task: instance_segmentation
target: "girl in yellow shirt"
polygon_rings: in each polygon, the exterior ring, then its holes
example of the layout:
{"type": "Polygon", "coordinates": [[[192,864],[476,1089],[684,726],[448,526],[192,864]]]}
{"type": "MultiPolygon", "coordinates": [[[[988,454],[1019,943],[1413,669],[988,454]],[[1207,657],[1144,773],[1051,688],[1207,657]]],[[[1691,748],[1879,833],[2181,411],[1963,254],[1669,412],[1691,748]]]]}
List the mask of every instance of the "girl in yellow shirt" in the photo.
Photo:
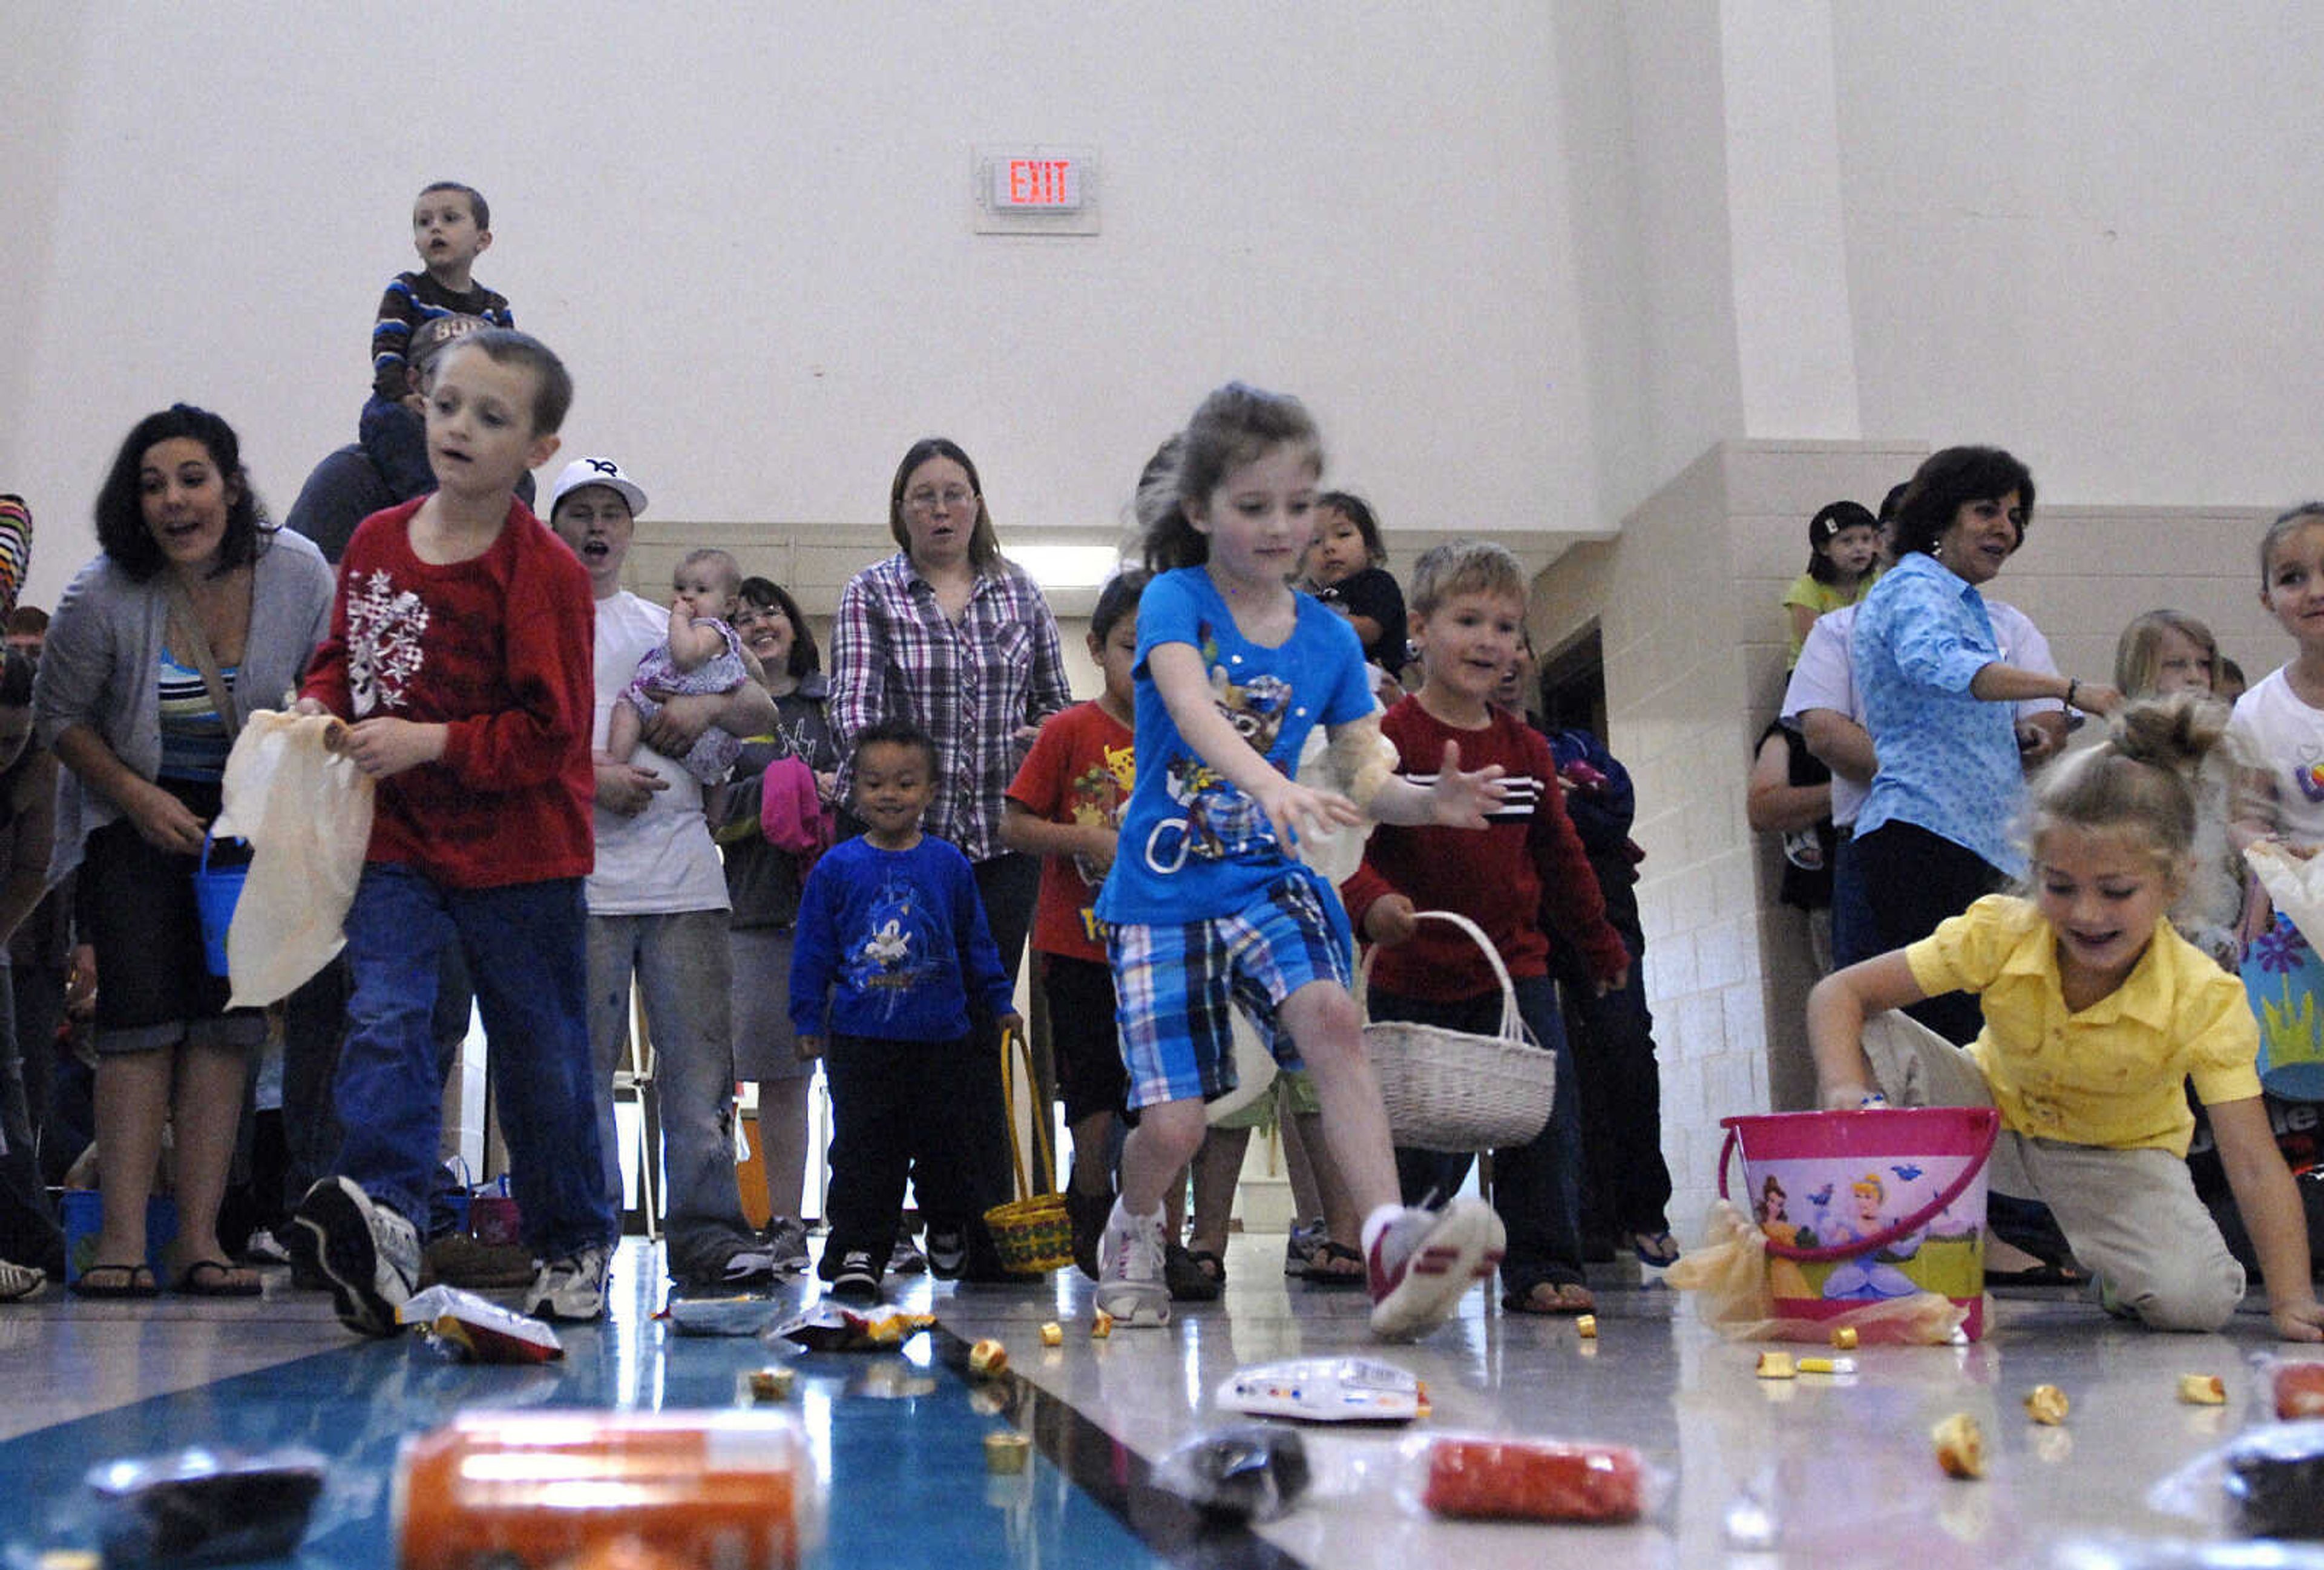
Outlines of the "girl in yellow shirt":
{"type": "Polygon", "coordinates": [[[2181,1087],[2190,1076],[2210,1115],[2221,1158],[2261,1263],[2275,1332],[2289,1341],[2324,1341],[2324,1313],[2310,1286],[2305,1215],[2259,1101],[2256,1029],[2237,981],[2175,932],[2163,914],[2186,882],[2197,816],[2188,778],[2224,730],[2224,712],[2191,695],[2129,705],[2115,718],[2108,741],[2057,764],[2036,790],[2029,836],[2033,865],[2028,896],[1988,895],[1927,938],[1834,974],[1811,993],[1807,1022],[1824,1108],[1902,1104],[1995,1105],[2002,1118],[1987,1180],[1995,1191],[2046,1202],[2080,1261],[2100,1276],[2106,1301],[2158,1328],[2210,1332],[2227,1322],[2242,1298],[2246,1279],[2194,1189],[2183,1159],[2193,1123],[2181,1087]],[[1966,1052],[1891,1011],[1955,989],[1978,993],[1985,1029],[1966,1052]]]}

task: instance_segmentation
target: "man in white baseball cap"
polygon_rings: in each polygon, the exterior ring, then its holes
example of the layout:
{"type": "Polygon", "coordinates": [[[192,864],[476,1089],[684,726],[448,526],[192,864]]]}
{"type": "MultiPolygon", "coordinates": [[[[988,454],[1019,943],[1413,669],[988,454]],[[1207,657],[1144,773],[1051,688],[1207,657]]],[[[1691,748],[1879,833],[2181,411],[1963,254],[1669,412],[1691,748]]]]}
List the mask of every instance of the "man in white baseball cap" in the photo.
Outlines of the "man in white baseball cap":
{"type": "Polygon", "coordinates": [[[611,710],[646,652],[668,641],[667,609],[622,588],[620,577],[647,494],[611,457],[577,458],[560,474],[550,493],[548,521],[588,570],[595,600],[595,868],[586,883],[591,1035],[609,1187],[619,1194],[620,1170],[611,1102],[612,1080],[628,1039],[632,976],[637,979],[655,1052],[663,1142],[669,1275],[683,1287],[732,1289],[770,1281],[775,1261],[742,1215],[732,1151],[733,1084],[727,892],[721,863],[705,818],[700,784],[676,762],[712,724],[739,735],[765,734],[777,718],[771,698],[753,681],[731,693],[670,697],[631,762],[614,762],[602,754],[611,710]]]}

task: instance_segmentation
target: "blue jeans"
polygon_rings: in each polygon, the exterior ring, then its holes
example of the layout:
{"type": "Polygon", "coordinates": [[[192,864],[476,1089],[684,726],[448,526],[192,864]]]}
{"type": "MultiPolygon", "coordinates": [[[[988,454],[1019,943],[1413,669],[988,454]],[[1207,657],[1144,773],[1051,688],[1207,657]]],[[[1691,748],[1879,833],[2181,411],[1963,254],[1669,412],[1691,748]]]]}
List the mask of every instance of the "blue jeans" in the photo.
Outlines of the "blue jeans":
{"type": "MultiPolygon", "coordinates": [[[[1582,1159],[1578,1087],[1554,984],[1547,975],[1514,978],[1519,1013],[1538,1041],[1555,1057],[1555,1087],[1551,1113],[1541,1132],[1525,1146],[1494,1151],[1494,1204],[1508,1230],[1508,1249],[1501,1269],[1504,1294],[1521,1298],[1540,1282],[1579,1283],[1585,1279],[1580,1233],[1580,1195],[1582,1159]]],[[[1369,996],[1372,1018],[1430,1023],[1489,1036],[1498,1032],[1502,1001],[1498,991],[1452,1002],[1395,996],[1374,988],[1369,996]]],[[[1419,1203],[1432,1188],[1448,1196],[1465,1181],[1472,1157],[1405,1148],[1397,1150],[1398,1177],[1406,1203],[1419,1203]]]]}
{"type": "Polygon", "coordinates": [[[605,1188],[586,1018],[585,918],[581,880],[575,878],[478,890],[444,888],[409,865],[367,863],[346,924],[352,990],[348,1035],[338,1063],[335,1102],[345,1133],[337,1170],[422,1228],[438,1165],[443,1091],[432,1016],[438,989],[440,949],[456,940],[475,986],[494,1067],[493,1088],[512,1159],[512,1187],[521,1214],[524,1242],[541,1259],[557,1260],[619,1235],[614,1202],[605,1188]]]}
{"type": "Polygon", "coordinates": [[[427,450],[424,420],[401,403],[374,396],[367,401],[359,420],[359,436],[364,448],[400,503],[436,490],[438,485],[427,450]]]}

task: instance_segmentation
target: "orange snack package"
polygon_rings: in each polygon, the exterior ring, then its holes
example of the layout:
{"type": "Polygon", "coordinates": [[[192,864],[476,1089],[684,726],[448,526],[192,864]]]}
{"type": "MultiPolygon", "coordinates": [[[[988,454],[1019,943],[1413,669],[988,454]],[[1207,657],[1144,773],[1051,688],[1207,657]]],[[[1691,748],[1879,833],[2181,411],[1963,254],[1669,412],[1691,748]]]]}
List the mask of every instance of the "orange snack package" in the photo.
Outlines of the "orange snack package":
{"type": "Polygon", "coordinates": [[[1477,1437],[1438,1437],[1429,1445],[1422,1504],[1434,1514],[1458,1518],[1623,1523],[1636,1519],[1644,1510],[1644,1469],[1637,1451],[1624,1445],[1477,1437]]]}

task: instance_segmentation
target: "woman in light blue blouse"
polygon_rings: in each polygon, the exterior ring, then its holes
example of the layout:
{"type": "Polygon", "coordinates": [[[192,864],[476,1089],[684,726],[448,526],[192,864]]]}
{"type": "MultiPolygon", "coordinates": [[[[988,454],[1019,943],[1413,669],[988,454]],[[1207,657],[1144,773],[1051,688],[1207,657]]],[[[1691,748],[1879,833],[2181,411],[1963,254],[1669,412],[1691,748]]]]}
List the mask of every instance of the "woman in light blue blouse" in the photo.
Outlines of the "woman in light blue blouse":
{"type": "MultiPolygon", "coordinates": [[[[1852,670],[1879,763],[1868,799],[1856,821],[1853,850],[1868,893],[1880,950],[1903,947],[2025,871],[2013,836],[2024,786],[2013,703],[2054,697],[2074,709],[2107,713],[2121,701],[2115,688],[2006,664],[1980,593],[2022,543],[2034,502],[2034,478],[2020,461],[1999,448],[1960,446],[1934,454],[1916,472],[1896,510],[1896,564],[1864,601],[1852,631],[1852,670]]],[[[1914,1006],[1914,1016],[1956,1042],[1974,1040],[1980,1023],[1975,998],[1952,993],[1914,1006]]]]}

